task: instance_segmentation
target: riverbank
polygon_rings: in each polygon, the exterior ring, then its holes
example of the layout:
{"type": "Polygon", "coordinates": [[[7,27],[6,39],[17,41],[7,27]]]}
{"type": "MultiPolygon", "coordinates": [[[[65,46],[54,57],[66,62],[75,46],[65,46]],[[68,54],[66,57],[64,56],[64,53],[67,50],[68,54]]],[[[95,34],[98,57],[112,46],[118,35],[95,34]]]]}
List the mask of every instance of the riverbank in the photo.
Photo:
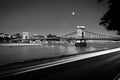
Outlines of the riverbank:
{"type": "Polygon", "coordinates": [[[36,45],[42,45],[39,43],[1,43],[0,46],[23,46],[36,45]]]}
{"type": "MultiPolygon", "coordinates": [[[[67,44],[74,45],[74,43],[0,43],[0,46],[9,46],[7,47],[16,46],[23,46],[36,45],[49,44],[60,44],[64,45],[67,44]]],[[[112,41],[114,42],[87,42],[87,44],[93,44],[97,43],[98,44],[111,43],[118,43],[120,42],[116,42],[112,41]]]]}

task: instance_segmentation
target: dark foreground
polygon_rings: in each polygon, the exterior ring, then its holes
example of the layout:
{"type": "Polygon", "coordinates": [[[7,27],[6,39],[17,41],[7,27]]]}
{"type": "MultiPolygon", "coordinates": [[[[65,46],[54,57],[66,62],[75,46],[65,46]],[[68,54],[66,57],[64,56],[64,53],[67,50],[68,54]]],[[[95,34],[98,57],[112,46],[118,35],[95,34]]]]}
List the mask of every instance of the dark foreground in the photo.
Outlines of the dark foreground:
{"type": "Polygon", "coordinates": [[[115,52],[115,53],[104,55],[97,57],[86,59],[78,61],[65,64],[64,64],[57,66],[47,68],[40,70],[38,70],[30,72],[24,73],[17,75],[4,78],[0,79],[1,80],[114,80],[114,79],[120,71],[120,52],[115,52]]]}

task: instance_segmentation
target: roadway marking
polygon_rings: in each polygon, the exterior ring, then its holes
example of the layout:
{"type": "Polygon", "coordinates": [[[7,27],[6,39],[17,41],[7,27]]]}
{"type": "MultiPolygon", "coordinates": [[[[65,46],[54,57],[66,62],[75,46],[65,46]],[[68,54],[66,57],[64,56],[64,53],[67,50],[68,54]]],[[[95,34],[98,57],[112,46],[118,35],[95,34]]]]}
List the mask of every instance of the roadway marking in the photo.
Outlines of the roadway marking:
{"type": "Polygon", "coordinates": [[[98,56],[107,54],[115,52],[120,51],[120,48],[117,48],[113,49],[107,50],[96,52],[86,54],[82,54],[80,55],[74,56],[71,58],[64,59],[60,60],[47,63],[37,65],[23,68],[11,71],[10,71],[6,73],[10,73],[10,75],[13,75],[20,74],[28,72],[33,71],[40,69],[42,69],[50,67],[59,65],[67,63],[72,62],[79,60],[81,60],[89,58],[98,56]],[[13,74],[11,74],[12,71],[13,74]],[[15,73],[14,74],[14,72],[15,72],[15,73]]]}

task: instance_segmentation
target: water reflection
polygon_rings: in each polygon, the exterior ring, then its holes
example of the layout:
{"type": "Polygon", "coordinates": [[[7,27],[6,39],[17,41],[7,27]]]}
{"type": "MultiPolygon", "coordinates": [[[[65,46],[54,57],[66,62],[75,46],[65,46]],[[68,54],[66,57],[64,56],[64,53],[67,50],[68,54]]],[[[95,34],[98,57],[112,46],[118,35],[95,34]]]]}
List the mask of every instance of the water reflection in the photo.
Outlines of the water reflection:
{"type": "Polygon", "coordinates": [[[2,63],[17,62],[21,61],[34,59],[39,58],[53,57],[58,56],[64,55],[79,54],[84,53],[88,51],[92,51],[96,49],[92,47],[90,48],[86,47],[82,48],[80,47],[76,47],[73,45],[51,45],[43,44],[45,45],[30,46],[16,47],[8,48],[10,47],[5,48],[7,47],[1,48],[0,46],[0,51],[3,53],[0,53],[0,64],[2,63]]]}
{"type": "Polygon", "coordinates": [[[109,43],[105,44],[105,43],[103,44],[87,44],[87,46],[85,47],[76,47],[72,44],[44,44],[38,45],[34,46],[36,45],[25,46],[15,47],[10,47],[12,48],[0,46],[0,64],[5,63],[14,62],[26,60],[40,58],[52,57],[64,55],[78,54],[82,54],[88,52],[99,50],[103,49],[107,49],[109,48],[118,46],[119,48],[120,44],[117,43],[113,45],[113,43],[109,43]]]}
{"type": "Polygon", "coordinates": [[[76,48],[75,46],[68,46],[67,49],[67,54],[75,54],[79,52],[76,48]]]}
{"type": "Polygon", "coordinates": [[[61,53],[65,53],[66,51],[66,50],[65,46],[60,45],[59,48],[61,53]]]}
{"type": "Polygon", "coordinates": [[[27,47],[23,47],[22,51],[21,49],[22,53],[29,53],[29,49],[27,47]]]}
{"type": "Polygon", "coordinates": [[[92,46],[90,47],[85,49],[86,52],[98,50],[94,47],[92,46]]]}

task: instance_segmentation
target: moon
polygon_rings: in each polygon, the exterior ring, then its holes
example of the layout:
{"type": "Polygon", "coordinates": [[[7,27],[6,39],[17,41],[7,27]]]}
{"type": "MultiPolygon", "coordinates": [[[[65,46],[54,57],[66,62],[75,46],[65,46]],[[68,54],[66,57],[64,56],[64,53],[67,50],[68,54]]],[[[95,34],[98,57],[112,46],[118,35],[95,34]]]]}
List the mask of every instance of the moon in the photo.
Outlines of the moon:
{"type": "Polygon", "coordinates": [[[72,15],[75,15],[75,12],[72,12],[72,15]]]}

